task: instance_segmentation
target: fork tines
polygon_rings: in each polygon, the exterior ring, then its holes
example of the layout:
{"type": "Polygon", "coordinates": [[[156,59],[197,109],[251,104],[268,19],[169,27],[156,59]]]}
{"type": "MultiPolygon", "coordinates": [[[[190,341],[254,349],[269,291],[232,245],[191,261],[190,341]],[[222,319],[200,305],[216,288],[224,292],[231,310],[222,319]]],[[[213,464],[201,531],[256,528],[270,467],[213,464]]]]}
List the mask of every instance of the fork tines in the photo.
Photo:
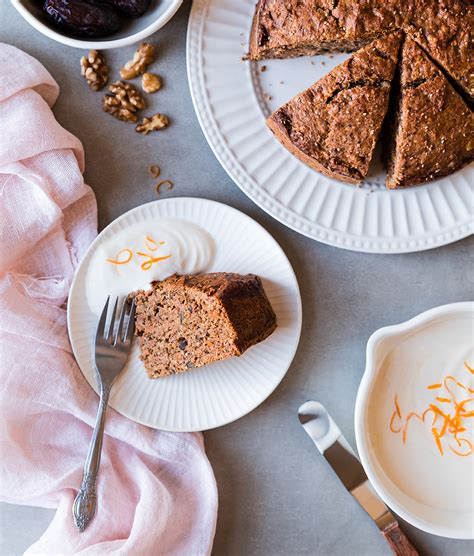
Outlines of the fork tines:
{"type": "Polygon", "coordinates": [[[110,321],[109,326],[106,326],[110,297],[109,295],[104,306],[97,328],[96,339],[96,343],[107,343],[111,345],[115,345],[119,343],[126,345],[130,344],[132,339],[134,328],[134,320],[135,302],[127,297],[123,300],[117,327],[115,334],[114,331],[116,324],[116,316],[119,300],[118,296],[115,300],[110,321]]]}

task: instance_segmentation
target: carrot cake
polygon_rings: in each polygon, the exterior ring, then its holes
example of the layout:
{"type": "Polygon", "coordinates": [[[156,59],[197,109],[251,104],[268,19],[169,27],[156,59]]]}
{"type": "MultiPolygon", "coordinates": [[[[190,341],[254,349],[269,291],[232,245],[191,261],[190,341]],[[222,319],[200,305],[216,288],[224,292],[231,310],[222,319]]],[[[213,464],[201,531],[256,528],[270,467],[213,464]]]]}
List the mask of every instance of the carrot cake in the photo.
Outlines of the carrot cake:
{"type": "Polygon", "coordinates": [[[273,58],[286,58],[304,55],[312,55],[330,51],[353,51],[365,45],[384,34],[401,28],[404,20],[413,8],[414,0],[367,0],[361,1],[347,0],[260,0],[256,7],[251,33],[248,58],[254,60],[273,58]]]}
{"type": "Polygon", "coordinates": [[[392,136],[388,149],[388,165],[387,188],[403,187],[426,182],[452,173],[474,160],[474,115],[443,74],[413,40],[407,39],[402,49],[399,93],[394,124],[392,126],[392,136]]]}
{"type": "Polygon", "coordinates": [[[377,140],[388,108],[390,88],[397,62],[402,33],[396,32],[378,39],[355,53],[348,59],[306,90],[275,111],[267,120],[267,124],[281,143],[298,158],[315,169],[331,177],[353,183],[360,183],[367,174],[377,140]]]}
{"type": "Polygon", "coordinates": [[[467,0],[417,0],[417,7],[406,20],[405,29],[409,36],[421,45],[431,58],[436,62],[455,80],[470,99],[474,101],[474,43],[473,39],[474,21],[474,4],[467,0]]]}
{"type": "Polygon", "coordinates": [[[474,4],[468,0],[273,0],[259,0],[256,7],[251,30],[248,58],[254,60],[273,58],[287,58],[304,55],[314,55],[329,51],[339,52],[356,50],[387,33],[402,29],[422,46],[432,58],[444,68],[470,98],[474,101],[474,58],[473,54],[474,4]]]}
{"type": "Polygon", "coordinates": [[[174,275],[162,281],[154,282],[149,290],[137,292],[134,296],[136,305],[136,334],[139,340],[140,356],[151,379],[187,371],[220,360],[240,355],[250,347],[267,338],[277,328],[276,316],[265,293],[260,277],[252,274],[242,275],[231,273],[210,273],[199,275],[174,275]]]}

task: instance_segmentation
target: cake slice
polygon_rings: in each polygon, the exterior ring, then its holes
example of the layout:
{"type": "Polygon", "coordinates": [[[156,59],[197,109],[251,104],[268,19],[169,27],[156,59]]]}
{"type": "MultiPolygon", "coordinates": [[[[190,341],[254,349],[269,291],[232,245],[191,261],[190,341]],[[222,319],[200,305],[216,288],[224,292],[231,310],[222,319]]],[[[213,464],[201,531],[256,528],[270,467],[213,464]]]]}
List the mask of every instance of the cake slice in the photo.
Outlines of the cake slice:
{"type": "Polygon", "coordinates": [[[140,355],[150,379],[179,373],[220,360],[240,355],[251,346],[267,338],[276,329],[276,316],[265,293],[260,277],[252,274],[242,275],[231,273],[212,273],[193,276],[174,275],[160,282],[153,282],[150,290],[135,292],[136,314],[135,332],[139,339],[140,355]]]}
{"type": "Polygon", "coordinates": [[[405,28],[407,32],[428,54],[434,60],[462,87],[467,97],[474,101],[474,44],[473,40],[474,20],[474,4],[467,0],[416,0],[416,8],[406,20],[405,28]]]}
{"type": "Polygon", "coordinates": [[[259,0],[256,7],[251,30],[248,58],[254,60],[273,58],[286,58],[304,55],[312,55],[330,51],[351,51],[356,50],[382,35],[399,29],[412,10],[415,0],[363,0],[259,0]]]}
{"type": "Polygon", "coordinates": [[[366,177],[380,131],[388,108],[390,88],[397,62],[402,33],[398,32],[386,36],[361,49],[306,90],[275,111],[267,120],[267,124],[281,143],[298,158],[313,168],[331,177],[352,183],[359,183],[366,177]]]}
{"type": "Polygon", "coordinates": [[[388,165],[387,188],[395,188],[418,184],[453,173],[474,159],[474,115],[441,72],[413,40],[407,39],[402,48],[400,75],[400,85],[395,120],[392,126],[388,155],[388,165]]]}

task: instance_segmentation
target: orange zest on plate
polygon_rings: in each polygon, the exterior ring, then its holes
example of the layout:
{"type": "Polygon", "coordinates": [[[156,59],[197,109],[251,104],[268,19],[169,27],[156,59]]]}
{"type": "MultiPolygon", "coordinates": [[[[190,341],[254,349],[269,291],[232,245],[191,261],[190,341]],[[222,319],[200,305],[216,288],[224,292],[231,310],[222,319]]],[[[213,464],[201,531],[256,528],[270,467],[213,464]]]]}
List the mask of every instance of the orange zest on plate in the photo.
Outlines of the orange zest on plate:
{"type": "Polygon", "coordinates": [[[118,252],[115,260],[111,259],[106,259],[107,262],[117,265],[121,265],[129,263],[132,259],[133,258],[133,254],[131,250],[127,248],[125,248],[118,252]],[[122,253],[127,253],[128,257],[127,258],[123,260],[119,260],[122,253]]]}
{"type": "MultiPolygon", "coordinates": [[[[107,262],[117,265],[121,265],[128,264],[133,258],[134,254],[140,256],[149,258],[140,265],[141,270],[146,271],[151,269],[154,264],[160,261],[168,259],[172,256],[171,254],[159,257],[155,257],[150,253],[139,251],[135,251],[135,254],[130,248],[125,248],[120,250],[115,259],[106,259],[107,262]],[[120,260],[122,253],[127,253],[127,257],[122,260],[120,260]]],[[[164,245],[165,241],[156,242],[152,237],[147,235],[145,238],[145,244],[147,249],[153,253],[158,250],[159,246],[164,245]]]]}
{"type": "Polygon", "coordinates": [[[155,251],[158,249],[158,245],[155,240],[151,237],[149,236],[145,236],[146,246],[150,251],[155,251]]]}
{"type": "Polygon", "coordinates": [[[154,264],[160,261],[165,260],[171,257],[171,255],[164,256],[160,257],[153,257],[151,254],[138,251],[137,250],[136,254],[143,257],[148,257],[147,261],[143,262],[140,268],[145,271],[150,270],[154,264]]]}
{"type": "MultiPolygon", "coordinates": [[[[406,443],[410,423],[415,419],[424,425],[427,414],[432,413],[431,433],[441,456],[443,456],[447,446],[452,453],[464,457],[474,453],[473,443],[467,438],[458,436],[468,430],[466,420],[474,417],[474,409],[466,409],[466,405],[474,402],[473,396],[458,400],[459,397],[474,393],[474,389],[466,387],[463,383],[451,375],[447,375],[442,382],[426,386],[427,390],[436,390],[443,389],[443,395],[437,395],[421,415],[411,410],[403,416],[397,394],[394,398],[394,409],[389,422],[389,427],[392,433],[402,433],[402,442],[406,443]],[[463,391],[453,391],[457,387],[463,391]],[[436,404],[443,404],[442,408],[436,404]]],[[[465,361],[464,367],[474,375],[474,371],[465,361]]]]}

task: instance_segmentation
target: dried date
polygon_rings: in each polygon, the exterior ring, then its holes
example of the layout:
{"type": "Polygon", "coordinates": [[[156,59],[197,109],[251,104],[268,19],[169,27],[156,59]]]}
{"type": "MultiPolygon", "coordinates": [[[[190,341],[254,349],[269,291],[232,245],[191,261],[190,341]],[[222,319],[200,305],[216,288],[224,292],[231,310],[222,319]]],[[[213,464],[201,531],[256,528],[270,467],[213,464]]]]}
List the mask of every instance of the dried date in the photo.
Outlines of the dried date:
{"type": "Polygon", "coordinates": [[[126,16],[133,18],[141,16],[149,7],[150,0],[102,0],[104,1],[118,10],[126,16]]]}
{"type": "Polygon", "coordinates": [[[44,4],[43,9],[48,19],[58,27],[68,32],[73,35],[84,37],[97,37],[106,36],[114,33],[120,29],[121,23],[119,18],[116,12],[112,6],[101,3],[94,3],[83,0],[46,0],[44,4]]]}

